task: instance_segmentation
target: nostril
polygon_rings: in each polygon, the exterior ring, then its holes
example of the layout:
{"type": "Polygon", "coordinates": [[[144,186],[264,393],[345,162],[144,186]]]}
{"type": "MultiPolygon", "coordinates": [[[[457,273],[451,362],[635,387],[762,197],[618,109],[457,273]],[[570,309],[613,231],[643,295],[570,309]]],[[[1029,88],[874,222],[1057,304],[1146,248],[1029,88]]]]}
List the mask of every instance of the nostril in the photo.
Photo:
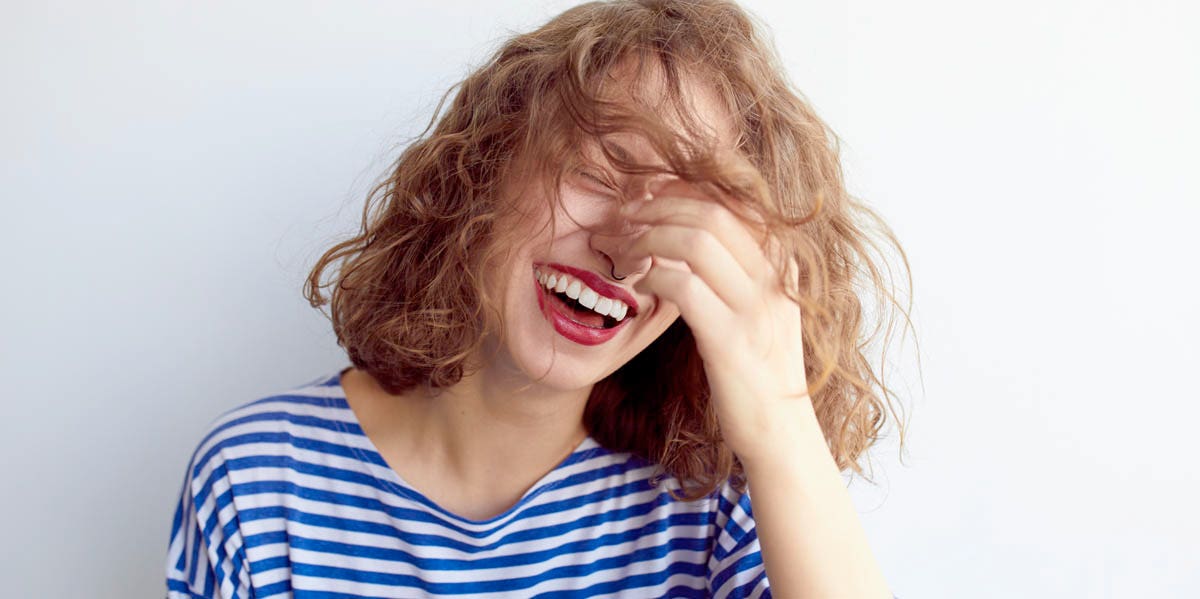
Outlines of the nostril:
{"type": "Polygon", "coordinates": [[[645,273],[651,265],[651,258],[648,256],[637,260],[623,260],[620,265],[610,260],[612,267],[612,278],[619,281],[624,280],[631,275],[645,273]]]}

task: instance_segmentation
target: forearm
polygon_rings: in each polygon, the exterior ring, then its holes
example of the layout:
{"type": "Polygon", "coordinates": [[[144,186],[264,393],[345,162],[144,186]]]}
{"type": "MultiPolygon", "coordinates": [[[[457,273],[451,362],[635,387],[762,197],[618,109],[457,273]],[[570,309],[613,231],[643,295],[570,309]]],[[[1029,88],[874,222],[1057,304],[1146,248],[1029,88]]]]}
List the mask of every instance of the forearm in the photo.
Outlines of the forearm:
{"type": "Polygon", "coordinates": [[[848,491],[825,442],[810,401],[787,404],[793,413],[779,415],[788,424],[764,436],[746,456],[741,457],[749,483],[754,519],[763,559],[773,596],[788,599],[891,599],[892,595],[871,550],[848,491]]]}

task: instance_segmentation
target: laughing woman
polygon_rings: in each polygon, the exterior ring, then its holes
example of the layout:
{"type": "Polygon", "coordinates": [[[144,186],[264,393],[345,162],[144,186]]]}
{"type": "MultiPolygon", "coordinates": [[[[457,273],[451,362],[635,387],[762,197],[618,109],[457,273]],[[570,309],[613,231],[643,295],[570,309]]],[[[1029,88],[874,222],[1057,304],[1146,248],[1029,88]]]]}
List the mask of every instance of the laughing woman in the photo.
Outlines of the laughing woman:
{"type": "Polygon", "coordinates": [[[893,396],[867,364],[858,281],[896,307],[868,253],[867,220],[899,249],[887,226],[843,189],[835,137],[787,82],[771,46],[742,10],[727,1],[624,0],[584,4],[506,42],[486,64],[457,85],[453,100],[367,197],[360,234],[327,250],[311,273],[304,294],[315,307],[329,304],[332,326],[353,365],[217,417],[191,459],[174,520],[166,566],[169,597],[688,597],[891,598],[842,479],[880,436],[893,396]]]}

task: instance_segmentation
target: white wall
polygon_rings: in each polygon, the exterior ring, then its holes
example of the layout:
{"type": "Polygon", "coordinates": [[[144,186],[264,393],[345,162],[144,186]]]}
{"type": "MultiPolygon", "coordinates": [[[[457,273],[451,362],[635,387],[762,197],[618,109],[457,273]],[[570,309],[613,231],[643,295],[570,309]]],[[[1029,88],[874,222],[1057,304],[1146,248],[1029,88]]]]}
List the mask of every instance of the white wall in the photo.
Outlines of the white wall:
{"type": "MultiPolygon", "coordinates": [[[[793,80],[843,139],[850,188],[882,212],[905,244],[915,275],[915,314],[922,361],[918,370],[911,335],[899,346],[890,371],[913,421],[902,465],[892,438],[874,453],[878,488],[856,481],[851,486],[885,574],[900,597],[1193,597],[1200,586],[1200,494],[1192,436],[1199,415],[1197,291],[1200,107],[1200,15],[1194,3],[1157,1],[884,2],[794,3],[758,0],[745,5],[771,23],[793,80]]],[[[186,462],[207,422],[224,409],[331,371],[345,363],[324,319],[299,296],[303,276],[333,238],[352,232],[367,188],[397,151],[394,144],[422,127],[440,92],[478,63],[506,31],[526,29],[572,3],[403,2],[113,2],[0,3],[0,253],[6,266],[0,288],[0,374],[4,387],[0,447],[6,481],[0,500],[6,597],[160,597],[168,527],[186,462]]]]}

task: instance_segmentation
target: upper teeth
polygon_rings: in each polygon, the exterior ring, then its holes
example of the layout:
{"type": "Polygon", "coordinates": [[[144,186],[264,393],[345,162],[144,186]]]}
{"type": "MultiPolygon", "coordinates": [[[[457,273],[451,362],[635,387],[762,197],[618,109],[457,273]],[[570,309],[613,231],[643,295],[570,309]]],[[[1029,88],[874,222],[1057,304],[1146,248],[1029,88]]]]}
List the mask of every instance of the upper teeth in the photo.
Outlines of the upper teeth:
{"type": "Polygon", "coordinates": [[[564,293],[569,297],[576,300],[585,307],[601,315],[610,316],[620,323],[627,315],[628,305],[618,299],[602,296],[579,280],[559,272],[545,273],[535,270],[536,276],[539,283],[549,290],[560,293],[564,293]]]}

